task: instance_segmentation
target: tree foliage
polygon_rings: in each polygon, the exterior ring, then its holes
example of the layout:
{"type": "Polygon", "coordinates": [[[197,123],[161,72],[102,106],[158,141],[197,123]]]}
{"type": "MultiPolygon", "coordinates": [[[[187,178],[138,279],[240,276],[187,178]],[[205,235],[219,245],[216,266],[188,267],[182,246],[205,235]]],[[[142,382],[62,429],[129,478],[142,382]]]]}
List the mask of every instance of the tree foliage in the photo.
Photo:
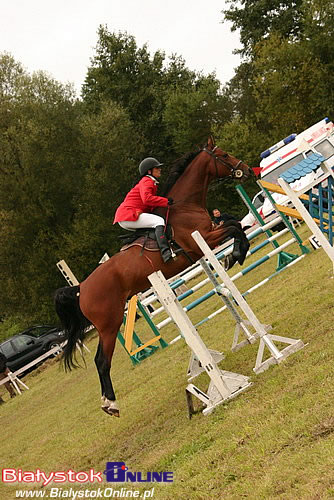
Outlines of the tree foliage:
{"type": "Polygon", "coordinates": [[[162,51],[157,51],[151,56],[146,45],[138,47],[134,37],[125,33],[110,33],[106,26],[100,26],[98,32],[98,41],[95,55],[92,59],[82,91],[83,100],[90,111],[98,111],[105,100],[111,100],[124,108],[137,131],[141,135],[146,155],[161,156],[170,160],[175,158],[175,154],[180,153],[180,145],[192,147],[196,143],[203,141],[203,136],[210,133],[211,121],[216,119],[214,114],[218,109],[213,110],[220,98],[220,83],[213,75],[205,76],[189,70],[181,56],[174,55],[167,59],[162,51]],[[202,122],[196,135],[193,120],[197,121],[199,117],[202,122]],[[187,138],[178,136],[185,134],[191,120],[192,131],[187,138]],[[173,116],[177,106],[177,116],[173,116]]]}
{"type": "Polygon", "coordinates": [[[70,234],[65,235],[67,245],[63,248],[64,254],[72,263],[79,277],[82,277],[97,266],[98,261],[107,250],[109,256],[119,248],[118,238],[119,228],[113,225],[113,220],[116,209],[123,199],[129,188],[138,176],[138,163],[142,153],[141,137],[137,135],[131,122],[125,110],[112,101],[102,103],[100,113],[83,117],[80,126],[81,147],[84,152],[84,175],[82,188],[76,199],[76,209],[70,234]]]}
{"type": "Polygon", "coordinates": [[[226,1],[231,6],[223,11],[226,20],[232,22],[232,31],[240,30],[240,40],[243,46],[239,52],[243,55],[247,55],[251,54],[256,44],[263,40],[268,38],[272,33],[278,33],[284,38],[299,39],[303,28],[303,16],[304,0],[242,0],[238,1],[230,0],[226,1]]]}
{"type": "Polygon", "coordinates": [[[228,100],[220,93],[220,84],[213,75],[211,78],[207,77],[200,80],[189,88],[181,88],[178,86],[168,92],[163,119],[172,137],[172,142],[176,153],[180,154],[192,149],[196,146],[204,144],[213,128],[218,123],[222,123],[223,119],[226,114],[225,108],[228,100]]]}
{"type": "Polygon", "coordinates": [[[244,60],[237,69],[236,74],[227,87],[227,92],[235,104],[234,115],[239,117],[245,124],[249,123],[268,140],[267,145],[293,132],[299,132],[324,117],[333,115],[333,66],[334,62],[333,51],[333,3],[322,0],[300,0],[291,2],[261,1],[245,0],[240,2],[230,2],[230,8],[224,11],[226,20],[232,21],[232,28],[240,30],[244,60]]]}
{"type": "Polygon", "coordinates": [[[3,285],[0,292],[1,302],[4,312],[9,308],[13,313],[24,309],[29,315],[37,311],[46,312],[50,305],[50,298],[45,295],[50,279],[50,267],[55,261],[55,242],[63,230],[69,229],[73,212],[72,193],[80,187],[80,165],[78,161],[79,151],[76,131],[77,109],[71,88],[62,86],[42,73],[37,73],[30,76],[8,54],[0,58],[1,91],[0,113],[3,118],[0,122],[0,169],[1,177],[0,188],[2,244],[0,248],[0,262],[3,285]]]}

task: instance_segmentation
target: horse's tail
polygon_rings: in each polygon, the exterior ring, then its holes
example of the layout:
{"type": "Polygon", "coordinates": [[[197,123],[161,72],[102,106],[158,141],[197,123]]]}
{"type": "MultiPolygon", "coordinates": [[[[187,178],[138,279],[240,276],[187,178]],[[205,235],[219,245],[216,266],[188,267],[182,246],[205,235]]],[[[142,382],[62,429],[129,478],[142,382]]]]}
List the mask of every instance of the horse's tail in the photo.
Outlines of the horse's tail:
{"type": "Polygon", "coordinates": [[[85,329],[89,323],[81,311],[79,304],[79,286],[68,286],[57,290],[56,290],[54,298],[56,311],[59,317],[66,336],[67,343],[64,347],[63,354],[63,360],[66,371],[79,366],[76,362],[75,352],[77,344],[83,342],[85,334],[85,329]]]}

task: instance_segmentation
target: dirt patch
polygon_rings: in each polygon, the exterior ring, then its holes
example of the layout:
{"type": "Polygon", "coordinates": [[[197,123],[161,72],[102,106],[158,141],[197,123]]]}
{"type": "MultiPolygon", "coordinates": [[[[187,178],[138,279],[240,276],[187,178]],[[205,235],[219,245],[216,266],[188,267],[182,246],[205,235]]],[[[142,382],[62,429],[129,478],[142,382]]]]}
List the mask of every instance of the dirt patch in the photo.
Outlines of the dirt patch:
{"type": "Polygon", "coordinates": [[[334,417],[330,417],[330,418],[319,424],[315,427],[312,433],[313,439],[317,439],[326,437],[332,433],[334,432],[334,417]]]}

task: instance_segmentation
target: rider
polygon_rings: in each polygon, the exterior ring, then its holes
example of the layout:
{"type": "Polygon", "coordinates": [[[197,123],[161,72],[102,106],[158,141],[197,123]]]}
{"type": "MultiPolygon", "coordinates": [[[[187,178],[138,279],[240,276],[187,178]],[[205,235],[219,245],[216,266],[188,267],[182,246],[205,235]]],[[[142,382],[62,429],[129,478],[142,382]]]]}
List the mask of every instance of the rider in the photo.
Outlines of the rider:
{"type": "Polygon", "coordinates": [[[118,208],[115,215],[114,224],[117,222],[124,229],[132,231],[141,228],[154,228],[158,245],[160,249],[163,261],[166,263],[173,257],[165,234],[165,221],[162,217],[152,213],[152,210],[156,207],[166,207],[174,203],[172,198],[161,197],[156,195],[161,174],[161,167],[164,165],[154,158],[149,157],[142,160],[139,166],[139,171],[141,178],[137,184],[129,191],[124,200],[118,208]]]}

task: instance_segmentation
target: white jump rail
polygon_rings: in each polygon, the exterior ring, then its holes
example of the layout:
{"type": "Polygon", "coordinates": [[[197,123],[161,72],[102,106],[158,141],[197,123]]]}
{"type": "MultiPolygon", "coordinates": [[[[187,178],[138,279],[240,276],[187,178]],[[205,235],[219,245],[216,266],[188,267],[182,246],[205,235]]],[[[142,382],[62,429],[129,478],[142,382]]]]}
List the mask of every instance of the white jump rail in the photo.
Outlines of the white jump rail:
{"type": "MultiPolygon", "coordinates": [[[[231,277],[231,280],[234,281],[240,278],[268,260],[278,254],[289,246],[295,243],[295,239],[293,237],[287,241],[276,248],[275,248],[265,256],[259,259],[255,262],[244,268],[231,277]]],[[[299,257],[275,272],[243,293],[243,296],[249,295],[252,292],[262,286],[275,276],[284,270],[300,261],[305,255],[299,257]]],[[[178,297],[179,302],[198,290],[210,281],[208,277],[189,290],[178,297]]],[[[215,291],[214,289],[183,308],[187,312],[205,300],[214,295],[215,291]]],[[[251,239],[256,235],[262,234],[264,230],[276,224],[282,219],[277,218],[264,226],[260,227],[249,234],[248,238],[251,239]]],[[[227,306],[224,306],[205,318],[196,325],[197,326],[211,319],[225,310],[227,306]]],[[[276,235],[274,235],[266,239],[265,243],[270,242],[286,233],[289,229],[285,228],[276,235]]],[[[160,330],[171,322],[171,318],[166,318],[158,323],[156,326],[158,330],[160,330]]],[[[264,246],[262,243],[247,253],[247,257],[253,254],[264,246]]],[[[158,314],[161,313],[163,308],[158,308],[150,315],[153,317],[158,314]]],[[[228,255],[232,250],[232,245],[224,252],[224,256],[228,255]]],[[[176,342],[181,337],[177,337],[170,342],[172,343],[176,342]]]]}
{"type": "MultiPolygon", "coordinates": [[[[175,276],[167,281],[172,285],[175,281],[179,285],[183,284],[197,276],[203,272],[202,268],[197,262],[179,274],[177,281],[175,276]]],[[[265,226],[256,226],[251,228],[246,231],[247,237],[250,240],[263,233],[276,225],[282,220],[281,217],[276,215],[267,218],[265,226]]],[[[214,254],[219,258],[224,258],[232,252],[233,248],[233,239],[231,239],[219,247],[213,250],[214,254]]],[[[146,307],[156,301],[156,297],[152,289],[150,289],[141,294],[141,303],[146,307]]],[[[209,282],[209,280],[205,279],[193,287],[191,291],[195,292],[209,282]]],[[[152,318],[161,312],[162,308],[154,309],[154,312],[147,311],[152,318]]],[[[285,229],[276,235],[269,238],[266,240],[271,241],[288,231],[285,229]]],[[[167,320],[159,323],[156,327],[159,329],[165,326],[171,320],[167,320]]],[[[182,294],[180,298],[181,300],[187,294],[182,294]]],[[[252,252],[248,252],[248,256],[252,254],[252,252]]],[[[277,253],[283,249],[280,248],[277,253]]],[[[288,243],[291,244],[292,240],[288,243]]]]}
{"type": "Polygon", "coordinates": [[[8,376],[0,381],[0,386],[8,382],[13,382],[13,384],[18,393],[21,394],[21,392],[18,387],[14,382],[18,381],[21,384],[27,389],[29,389],[23,382],[18,379],[18,376],[47,358],[60,351],[59,347],[63,347],[64,343],[59,346],[56,346],[47,352],[37,358],[23,367],[14,372],[10,372],[8,376]]]}

